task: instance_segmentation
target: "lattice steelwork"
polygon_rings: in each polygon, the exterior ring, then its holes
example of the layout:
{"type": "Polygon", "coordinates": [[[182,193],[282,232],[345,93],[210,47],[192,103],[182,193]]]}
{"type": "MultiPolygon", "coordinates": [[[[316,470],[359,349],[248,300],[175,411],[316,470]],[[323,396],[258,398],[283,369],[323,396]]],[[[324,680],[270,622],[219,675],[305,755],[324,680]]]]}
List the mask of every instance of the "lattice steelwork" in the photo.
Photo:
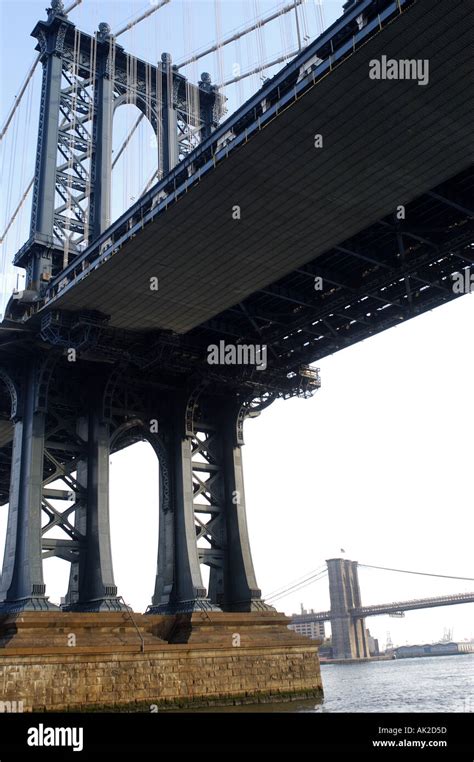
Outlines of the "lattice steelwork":
{"type": "MultiPolygon", "coordinates": [[[[5,559],[0,584],[0,609],[3,613],[51,607],[45,595],[42,558],[53,553],[72,562],[67,608],[80,611],[113,610],[121,606],[114,582],[110,541],[108,493],[110,453],[143,438],[150,442],[161,463],[157,574],[151,611],[167,613],[221,610],[236,612],[265,610],[253,569],[246,518],[242,459],[243,423],[278,398],[311,395],[321,384],[313,362],[453,299],[452,274],[472,267],[472,173],[466,160],[468,112],[461,78],[468,52],[457,43],[465,22],[464,7],[435,2],[427,25],[425,0],[361,0],[348,8],[343,18],[260,90],[194,152],[105,231],[110,193],[110,145],[113,110],[130,101],[153,123],[163,173],[205,133],[214,127],[223,104],[205,76],[193,91],[165,53],[157,68],[126,55],[102,24],[96,38],[78,35],[55,0],[47,22],[38,23],[34,35],[45,40],[43,93],[32,236],[16,260],[28,269],[27,289],[10,302],[0,337],[0,501],[10,501],[5,559]],[[402,36],[414,56],[428,33],[432,35],[428,50],[447,78],[430,81],[430,103],[416,119],[409,90],[398,86],[400,104],[383,97],[365,100],[366,123],[358,124],[350,102],[345,101],[348,77],[356,81],[359,62],[379,45],[379,33],[393,52],[402,36]],[[252,363],[209,365],[209,347],[222,341],[268,347],[268,366],[256,368],[252,363]],[[312,113],[321,115],[336,104],[338,116],[327,120],[338,139],[318,157],[318,177],[307,160],[314,156],[312,113]],[[129,285],[154,273],[157,246],[168,252],[166,300],[129,285]],[[449,84],[453,94],[448,111],[459,128],[427,160],[416,158],[424,144],[434,146],[449,84]],[[75,247],[86,244],[85,230],[79,230],[83,215],[91,244],[64,269],[64,244],[59,216],[75,221],[75,247]],[[229,178],[245,200],[246,220],[237,226],[218,190],[229,188],[229,178]],[[410,104],[403,146],[387,141],[387,131],[410,104]],[[442,28],[457,67],[441,67],[438,29],[442,28]],[[343,176],[355,177],[362,200],[354,210],[350,194],[345,202],[343,176]],[[65,65],[67,45],[79,51],[77,76],[65,65]],[[386,175],[403,168],[408,180],[391,188],[386,175]],[[281,139],[304,130],[312,137],[308,142],[281,139]],[[359,172],[340,172],[343,153],[359,172]],[[205,183],[220,207],[210,215],[205,183]],[[210,565],[209,591],[202,582],[201,563],[210,565]],[[207,213],[200,242],[189,239],[207,213]],[[59,544],[51,534],[60,527],[66,534],[59,544]],[[357,22],[362,6],[368,21],[361,29],[357,22]],[[396,205],[403,204],[404,219],[393,218],[396,205]],[[97,58],[88,69],[83,52],[97,58]],[[387,190],[383,205],[371,199],[387,190]],[[67,489],[52,493],[58,478],[67,489]],[[57,149],[59,136],[62,153],[58,172],[57,149]],[[412,18],[416,34],[405,35],[412,18]],[[372,171],[367,179],[365,169],[370,158],[372,171]],[[63,193],[57,206],[58,180],[63,193]],[[453,18],[447,34],[446,13],[453,18]],[[67,362],[72,348],[77,362],[67,362]],[[194,197],[186,210],[188,190],[194,197]],[[256,166],[263,176],[255,183],[256,166]]],[[[357,80],[364,98],[371,80],[357,80]]]]}
{"type": "Polygon", "coordinates": [[[43,68],[43,76],[30,238],[15,257],[15,264],[27,270],[26,289],[41,293],[46,284],[108,227],[111,221],[112,134],[114,114],[119,105],[134,104],[151,125],[156,137],[157,155],[155,176],[161,179],[215,128],[224,112],[224,100],[205,72],[198,85],[191,85],[172,64],[170,54],[164,53],[158,65],[150,64],[127,53],[115,40],[107,23],[101,23],[95,37],[82,33],[67,18],[62,0],[52,0],[47,21],[39,21],[32,33],[37,40],[43,68]]]}
{"type": "Polygon", "coordinates": [[[213,603],[220,604],[223,599],[223,570],[225,542],[225,518],[223,514],[224,492],[222,449],[218,432],[211,426],[205,428],[201,425],[202,431],[198,431],[191,439],[192,455],[193,504],[199,562],[210,566],[209,596],[213,603]]]}
{"type": "Polygon", "coordinates": [[[65,244],[65,264],[68,259],[68,252],[86,244],[89,236],[89,204],[91,185],[91,165],[93,142],[92,138],[94,111],[95,66],[97,47],[96,40],[91,38],[89,51],[79,51],[80,33],[75,30],[73,47],[65,44],[63,53],[62,84],[60,99],[61,120],[58,129],[58,158],[63,160],[56,168],[56,204],[54,215],[54,236],[65,244]],[[84,76],[84,68],[89,70],[89,77],[84,76]]]}

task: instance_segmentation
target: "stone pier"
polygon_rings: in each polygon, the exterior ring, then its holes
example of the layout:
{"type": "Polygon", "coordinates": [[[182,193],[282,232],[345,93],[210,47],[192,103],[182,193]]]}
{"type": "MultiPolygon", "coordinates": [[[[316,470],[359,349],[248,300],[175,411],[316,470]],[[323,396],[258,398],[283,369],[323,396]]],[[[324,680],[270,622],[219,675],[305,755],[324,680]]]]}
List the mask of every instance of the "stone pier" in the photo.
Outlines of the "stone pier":
{"type": "Polygon", "coordinates": [[[127,612],[81,614],[60,612],[26,612],[16,615],[5,615],[0,620],[0,701],[22,701],[24,711],[155,711],[159,708],[171,708],[282,701],[306,698],[322,699],[322,688],[317,643],[288,630],[289,618],[275,611],[246,613],[208,612],[172,615],[133,615],[133,621],[127,612]]]}

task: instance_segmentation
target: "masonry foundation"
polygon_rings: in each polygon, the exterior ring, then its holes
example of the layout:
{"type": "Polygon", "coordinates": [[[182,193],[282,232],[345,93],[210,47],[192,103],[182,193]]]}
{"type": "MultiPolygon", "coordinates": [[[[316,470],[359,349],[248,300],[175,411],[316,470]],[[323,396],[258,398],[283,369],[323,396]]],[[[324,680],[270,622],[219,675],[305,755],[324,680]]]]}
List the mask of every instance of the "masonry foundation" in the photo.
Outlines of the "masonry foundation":
{"type": "Polygon", "coordinates": [[[322,698],[322,688],[317,643],[288,630],[288,618],[274,611],[245,613],[204,612],[187,615],[131,615],[127,612],[86,614],[58,612],[31,612],[0,617],[0,702],[22,702],[24,711],[149,711],[152,705],[163,708],[283,701],[301,698],[322,698]]]}

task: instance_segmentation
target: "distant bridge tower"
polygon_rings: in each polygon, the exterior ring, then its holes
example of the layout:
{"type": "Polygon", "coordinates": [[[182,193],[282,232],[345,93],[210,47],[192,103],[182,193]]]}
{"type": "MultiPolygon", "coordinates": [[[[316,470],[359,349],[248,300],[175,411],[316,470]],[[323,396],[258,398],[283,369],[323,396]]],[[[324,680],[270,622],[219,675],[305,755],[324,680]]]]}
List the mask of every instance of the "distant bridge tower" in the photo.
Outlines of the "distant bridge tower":
{"type": "Polygon", "coordinates": [[[358,564],[354,561],[339,558],[327,560],[331,609],[331,623],[333,658],[348,659],[369,658],[369,648],[364,618],[351,616],[350,610],[361,606],[361,597],[358,576],[358,564]]]}

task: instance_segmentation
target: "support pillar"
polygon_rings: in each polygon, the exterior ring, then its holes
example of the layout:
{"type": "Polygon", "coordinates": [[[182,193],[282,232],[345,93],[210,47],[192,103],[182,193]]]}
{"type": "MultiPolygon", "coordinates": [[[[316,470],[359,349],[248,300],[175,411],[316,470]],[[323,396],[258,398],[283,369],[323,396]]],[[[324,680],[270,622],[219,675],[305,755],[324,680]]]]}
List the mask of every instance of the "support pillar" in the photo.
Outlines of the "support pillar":
{"type": "Polygon", "coordinates": [[[248,611],[271,610],[274,608],[261,601],[261,593],[256,580],[250,546],[246,512],[242,455],[242,447],[236,443],[236,424],[237,410],[232,406],[222,415],[223,427],[224,501],[224,510],[227,539],[225,565],[225,600],[223,604],[224,611],[248,611]]]}
{"type": "MultiPolygon", "coordinates": [[[[166,444],[168,476],[168,499],[165,504],[163,491],[160,490],[160,509],[158,563],[155,591],[149,613],[184,613],[215,609],[208,597],[207,592],[202,580],[196,537],[193,504],[192,446],[190,438],[185,435],[181,423],[184,417],[182,400],[171,406],[165,419],[160,422],[160,431],[166,444]]],[[[161,487],[163,487],[163,477],[161,477],[161,487]]]]}
{"type": "Polygon", "coordinates": [[[41,517],[43,474],[43,460],[45,429],[45,411],[38,409],[38,375],[36,365],[32,364],[28,370],[23,393],[23,400],[19,418],[15,421],[14,430],[8,524],[3,568],[0,585],[0,612],[16,612],[26,610],[45,610],[58,608],[49,602],[45,595],[42,564],[41,517]]]}
{"type": "Polygon", "coordinates": [[[161,611],[168,610],[173,591],[174,575],[174,557],[175,553],[174,542],[174,512],[171,505],[170,482],[170,476],[167,465],[161,456],[159,463],[159,527],[157,573],[152,606],[161,611]]]}
{"type": "Polygon", "coordinates": [[[238,409],[234,400],[216,405],[211,399],[205,402],[193,434],[184,432],[180,422],[184,417],[182,405],[177,405],[168,421],[160,425],[160,431],[167,430],[165,438],[168,443],[169,466],[172,477],[170,515],[160,510],[160,531],[158,569],[155,593],[149,613],[171,613],[207,609],[241,612],[274,610],[261,600],[261,593],[257,584],[251,555],[246,517],[241,448],[236,442],[236,424],[238,409]],[[200,563],[210,566],[209,591],[203,586],[200,563]],[[173,553],[167,548],[172,533],[173,553]]]}
{"type": "Polygon", "coordinates": [[[177,165],[179,156],[178,147],[178,137],[177,112],[174,103],[174,79],[170,53],[163,53],[161,57],[162,61],[161,66],[166,75],[163,91],[162,126],[163,135],[162,146],[163,153],[162,162],[163,172],[165,176],[177,165]]]}
{"type": "Polygon", "coordinates": [[[114,581],[110,537],[109,506],[109,472],[110,442],[109,425],[103,420],[102,407],[102,392],[94,388],[90,398],[87,428],[87,467],[82,466],[78,475],[81,481],[86,481],[86,508],[79,513],[80,531],[85,534],[85,542],[78,561],[71,569],[71,575],[76,565],[75,573],[79,580],[72,580],[77,586],[77,591],[70,585],[65,610],[74,611],[107,611],[122,610],[124,606],[117,597],[117,589],[114,581]]]}
{"type": "Polygon", "coordinates": [[[91,240],[96,239],[111,224],[111,192],[112,170],[112,143],[114,104],[114,92],[113,83],[110,73],[112,69],[111,55],[110,29],[98,34],[97,52],[98,60],[98,69],[97,82],[94,94],[95,114],[95,121],[93,127],[95,137],[92,161],[91,225],[91,240]]]}

